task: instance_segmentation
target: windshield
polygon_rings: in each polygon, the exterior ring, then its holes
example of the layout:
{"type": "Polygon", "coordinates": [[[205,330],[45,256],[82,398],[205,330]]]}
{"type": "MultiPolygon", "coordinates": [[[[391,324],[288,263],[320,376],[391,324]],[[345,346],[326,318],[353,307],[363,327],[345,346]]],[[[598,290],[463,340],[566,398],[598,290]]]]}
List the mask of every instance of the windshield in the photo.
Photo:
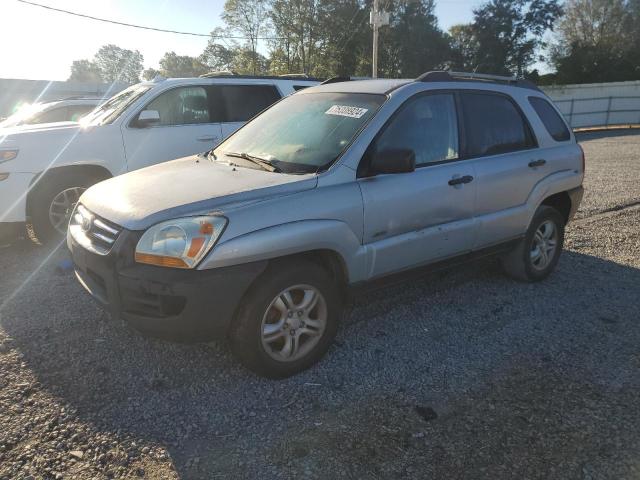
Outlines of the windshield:
{"type": "Polygon", "coordinates": [[[38,113],[43,111],[52,105],[49,103],[37,103],[33,104],[26,104],[22,106],[13,114],[0,123],[0,128],[5,128],[17,126],[28,122],[29,119],[38,113]]]}
{"type": "Polygon", "coordinates": [[[233,162],[240,156],[257,158],[271,163],[284,173],[295,172],[300,173],[315,172],[329,167],[352,141],[360,130],[373,116],[386,99],[383,95],[348,93],[310,93],[287,97],[254,119],[212,152],[216,158],[227,156],[229,161],[233,162]]]}
{"type": "Polygon", "coordinates": [[[126,89],[114,96],[85,116],[79,121],[83,126],[88,125],[100,125],[113,122],[127,107],[138,99],[152,87],[151,85],[142,85],[138,84],[126,89]]]}

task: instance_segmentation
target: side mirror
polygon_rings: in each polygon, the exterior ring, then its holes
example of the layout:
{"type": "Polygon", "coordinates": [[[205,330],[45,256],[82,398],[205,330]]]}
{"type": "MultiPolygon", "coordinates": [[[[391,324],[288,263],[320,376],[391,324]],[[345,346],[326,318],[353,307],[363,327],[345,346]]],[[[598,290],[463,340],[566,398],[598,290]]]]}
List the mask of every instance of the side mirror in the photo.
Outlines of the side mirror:
{"type": "Polygon", "coordinates": [[[136,123],[136,127],[143,128],[158,124],[160,123],[160,116],[158,111],[154,110],[143,110],[138,116],[136,123]]]}
{"type": "Polygon", "coordinates": [[[415,171],[415,152],[411,149],[387,149],[374,153],[369,166],[369,176],[384,174],[409,173],[415,171]]]}

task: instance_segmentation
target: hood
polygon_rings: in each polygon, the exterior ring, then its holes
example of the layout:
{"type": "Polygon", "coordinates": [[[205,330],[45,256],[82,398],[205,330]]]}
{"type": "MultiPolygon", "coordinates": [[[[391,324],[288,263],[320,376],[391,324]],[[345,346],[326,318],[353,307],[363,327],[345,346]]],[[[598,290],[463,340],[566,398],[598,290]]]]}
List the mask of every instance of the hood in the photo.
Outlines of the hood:
{"type": "Polygon", "coordinates": [[[102,182],[93,186],[82,195],[80,202],[96,214],[130,230],[141,230],[162,221],[183,216],[202,214],[214,211],[224,213],[224,208],[261,200],[271,197],[291,194],[314,188],[318,182],[315,174],[293,175],[271,172],[249,168],[235,167],[211,161],[203,157],[191,156],[138,170],[102,182]]]}
{"type": "Polygon", "coordinates": [[[63,122],[47,123],[15,126],[11,127],[0,128],[0,136],[15,134],[26,132],[30,132],[48,130],[70,129],[73,130],[81,128],[78,122],[63,122]]]}

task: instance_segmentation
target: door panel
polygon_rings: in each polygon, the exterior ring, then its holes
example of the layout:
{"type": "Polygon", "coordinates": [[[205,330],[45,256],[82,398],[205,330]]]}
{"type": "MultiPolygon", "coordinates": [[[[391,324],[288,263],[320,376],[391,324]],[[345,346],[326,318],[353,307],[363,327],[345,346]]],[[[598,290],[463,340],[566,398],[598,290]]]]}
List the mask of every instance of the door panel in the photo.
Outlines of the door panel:
{"type": "Polygon", "coordinates": [[[220,142],[222,137],[221,123],[212,123],[211,104],[207,89],[201,85],[175,88],[161,93],[143,109],[158,111],[160,119],[157,124],[146,127],[138,127],[134,121],[122,127],[122,132],[129,170],[133,170],[161,162],[207,151],[220,142]]]}
{"type": "Polygon", "coordinates": [[[453,255],[465,253],[471,249],[475,230],[474,208],[476,189],[474,182],[452,187],[447,183],[453,178],[466,175],[475,176],[473,166],[466,161],[421,168],[414,172],[405,174],[385,175],[360,180],[364,206],[364,243],[373,249],[372,278],[415,266],[453,255]]]}
{"type": "MultiPolygon", "coordinates": [[[[473,243],[474,231],[474,208],[476,188],[473,178],[475,174],[472,162],[457,161],[459,146],[456,106],[453,93],[432,93],[419,95],[406,102],[375,139],[363,161],[367,162],[374,155],[383,155],[387,150],[410,149],[415,153],[417,169],[410,173],[379,175],[359,180],[364,206],[364,226],[363,243],[369,247],[372,253],[370,277],[375,277],[423,264],[441,258],[469,251],[473,243]],[[452,179],[466,177],[466,183],[449,183],[452,179]]],[[[366,164],[360,171],[367,172],[366,164]]]]}
{"type": "Polygon", "coordinates": [[[467,155],[476,157],[473,162],[477,177],[477,190],[476,215],[478,222],[478,234],[474,248],[479,248],[510,239],[523,233],[521,218],[524,212],[527,199],[537,183],[549,173],[549,164],[544,157],[544,151],[538,148],[528,123],[514,100],[504,95],[487,92],[466,92],[460,94],[464,115],[467,155]]]}

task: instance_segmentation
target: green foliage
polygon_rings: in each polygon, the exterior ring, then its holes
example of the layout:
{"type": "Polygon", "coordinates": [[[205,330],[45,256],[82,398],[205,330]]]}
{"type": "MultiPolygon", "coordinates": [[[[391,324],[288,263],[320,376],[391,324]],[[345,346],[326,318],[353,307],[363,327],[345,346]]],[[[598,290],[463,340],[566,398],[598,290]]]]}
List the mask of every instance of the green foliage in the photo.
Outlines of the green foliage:
{"type": "Polygon", "coordinates": [[[552,50],[552,61],[557,70],[556,81],[562,83],[587,83],[630,80],[640,79],[640,0],[568,0],[565,6],[566,14],[559,24],[559,38],[552,50]]]}
{"type": "Polygon", "coordinates": [[[563,14],[558,0],[491,0],[474,11],[474,23],[467,25],[454,27],[450,32],[452,39],[452,60],[455,67],[473,71],[524,76],[531,65],[537,60],[536,54],[540,48],[545,46],[541,39],[545,32],[553,29],[554,22],[563,14]]]}
{"type": "Polygon", "coordinates": [[[137,50],[133,51],[121,48],[113,44],[109,44],[101,47],[94,57],[94,62],[100,70],[102,79],[107,82],[120,81],[130,83],[137,83],[140,79],[140,75],[143,69],[143,55],[137,50]]]}
{"type": "Polygon", "coordinates": [[[258,40],[262,33],[267,30],[268,8],[267,0],[226,0],[222,17],[230,32],[237,33],[247,38],[245,45],[238,52],[239,56],[237,62],[242,65],[242,69],[247,69],[254,75],[260,73],[264,67],[261,63],[260,56],[257,51],[258,40]]]}
{"type": "Polygon", "coordinates": [[[112,82],[119,81],[129,83],[137,83],[140,79],[140,74],[143,68],[143,55],[137,50],[133,51],[121,48],[112,44],[101,46],[92,61],[86,59],[74,61],[71,68],[71,75],[69,80],[78,81],[107,82],[112,82]]]}
{"type": "Polygon", "coordinates": [[[73,61],[71,68],[71,74],[68,80],[70,81],[85,82],[94,82],[98,83],[102,82],[101,72],[98,66],[93,62],[84,58],[83,60],[79,60],[73,61]]]}
{"type": "Polygon", "coordinates": [[[196,77],[208,72],[209,68],[197,58],[189,56],[178,55],[174,52],[166,52],[159,63],[160,67],[160,75],[169,78],[192,77],[196,77]]]}

